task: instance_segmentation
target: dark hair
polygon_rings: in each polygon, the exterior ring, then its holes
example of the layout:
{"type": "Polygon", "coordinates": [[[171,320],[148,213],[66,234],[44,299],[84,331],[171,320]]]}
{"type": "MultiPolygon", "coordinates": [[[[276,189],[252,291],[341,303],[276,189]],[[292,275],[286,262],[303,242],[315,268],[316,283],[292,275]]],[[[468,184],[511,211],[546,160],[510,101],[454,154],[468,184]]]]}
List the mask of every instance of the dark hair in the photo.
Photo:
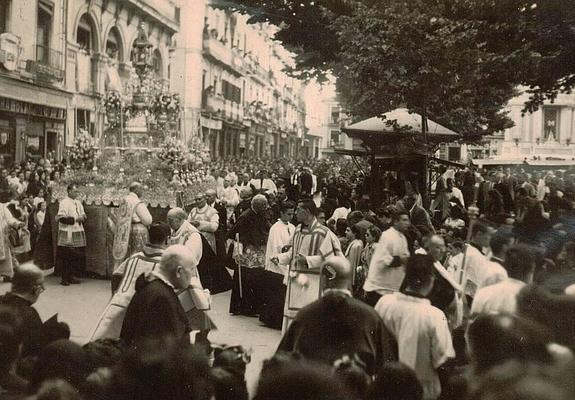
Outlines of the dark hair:
{"type": "Polygon", "coordinates": [[[336,235],[340,237],[345,235],[345,231],[347,228],[347,220],[343,218],[339,218],[336,222],[335,231],[336,235]]]}
{"type": "Polygon", "coordinates": [[[535,252],[531,247],[521,244],[510,247],[506,252],[504,266],[510,278],[517,279],[525,282],[529,276],[534,271],[536,262],[536,256],[535,252]]]}
{"type": "Polygon", "coordinates": [[[572,371],[563,369],[558,373],[550,368],[542,368],[540,364],[511,361],[500,366],[496,366],[478,379],[478,381],[464,397],[457,397],[457,399],[465,398],[471,400],[565,400],[573,397],[568,395],[569,389],[572,385],[572,371]],[[566,382],[561,382],[561,378],[566,378],[566,382]]]}
{"type": "Polygon", "coordinates": [[[67,382],[77,389],[80,390],[91,370],[90,364],[87,354],[81,346],[68,340],[58,340],[46,346],[40,351],[37,362],[34,367],[30,381],[30,387],[32,391],[36,391],[43,382],[50,379],[61,379],[67,382]]]}
{"type": "Polygon", "coordinates": [[[149,242],[152,244],[164,244],[170,235],[170,227],[166,223],[162,222],[154,222],[150,225],[149,232],[149,242]]]}
{"type": "Polygon", "coordinates": [[[107,400],[129,400],[133,399],[146,400],[178,400],[183,399],[206,400],[210,399],[213,392],[210,379],[208,362],[205,356],[205,352],[192,346],[183,346],[174,340],[165,338],[156,338],[142,341],[125,356],[113,375],[108,389],[107,400]]]}
{"type": "Polygon", "coordinates": [[[360,399],[364,399],[371,381],[371,377],[366,371],[366,366],[355,353],[352,357],[345,355],[334,363],[334,375],[350,392],[353,396],[353,398],[360,399]]]}
{"type": "Polygon", "coordinates": [[[0,372],[4,373],[10,370],[18,359],[20,352],[20,346],[23,340],[22,329],[22,320],[15,310],[7,306],[0,305],[0,372]]]}
{"type": "Polygon", "coordinates": [[[491,227],[491,224],[484,220],[478,220],[473,223],[471,235],[474,236],[478,233],[488,233],[491,227]]]}
{"type": "Polygon", "coordinates": [[[495,233],[490,240],[490,248],[494,254],[498,254],[502,251],[504,246],[509,244],[513,240],[514,236],[511,231],[504,229],[498,229],[495,233]]]}
{"type": "Polygon", "coordinates": [[[323,366],[317,365],[302,361],[293,363],[288,362],[274,374],[266,374],[261,376],[258,384],[257,393],[253,400],[286,400],[290,399],[307,400],[349,400],[351,397],[344,386],[337,380],[332,375],[328,369],[323,366]]]}
{"type": "Polygon", "coordinates": [[[356,239],[360,239],[363,242],[365,242],[365,230],[358,225],[356,224],[349,227],[351,231],[354,235],[356,239]]]}
{"type": "Polygon", "coordinates": [[[70,183],[67,187],[67,192],[68,192],[73,189],[76,188],[77,188],[78,185],[74,183],[70,183]]]}
{"type": "Polygon", "coordinates": [[[406,211],[401,210],[397,210],[393,212],[392,217],[392,222],[397,222],[400,220],[401,216],[405,216],[404,215],[409,217],[410,216],[408,212],[406,211]]]}
{"type": "Polygon", "coordinates": [[[115,339],[101,339],[93,342],[90,342],[84,345],[83,348],[88,358],[92,370],[103,367],[112,368],[116,366],[121,360],[123,353],[123,348],[121,345],[119,340],[115,339]]]}
{"type": "Polygon", "coordinates": [[[545,288],[534,285],[529,285],[522,289],[517,297],[517,312],[519,316],[536,322],[547,328],[551,333],[554,342],[568,347],[572,349],[575,349],[575,315],[575,297],[566,295],[555,295],[548,292],[545,288]]]}
{"type": "Polygon", "coordinates": [[[315,203],[312,199],[300,199],[298,202],[298,207],[305,209],[313,215],[317,215],[317,207],[315,203]]]}
{"type": "Polygon", "coordinates": [[[434,259],[429,255],[423,255],[415,254],[409,258],[406,266],[405,277],[405,283],[407,287],[418,289],[429,283],[434,275],[434,259]]]}
{"type": "Polygon", "coordinates": [[[286,201],[281,203],[279,209],[280,213],[284,213],[288,210],[291,209],[295,210],[296,206],[297,207],[295,203],[293,201],[289,200],[286,201]]]}
{"type": "Polygon", "coordinates": [[[366,231],[370,233],[370,235],[374,237],[374,241],[377,242],[378,242],[381,236],[382,232],[380,228],[374,225],[372,226],[370,226],[366,231]]]}
{"type": "Polygon", "coordinates": [[[365,397],[366,400],[421,400],[423,397],[423,389],[421,384],[415,373],[411,368],[404,364],[399,362],[392,362],[384,364],[378,372],[365,397]]]}
{"type": "Polygon", "coordinates": [[[552,358],[547,348],[551,338],[543,327],[527,319],[508,314],[481,314],[468,326],[467,335],[472,361],[476,372],[483,373],[494,367],[510,360],[515,360],[523,362],[534,362],[548,364],[552,363],[552,358]]]}
{"type": "Polygon", "coordinates": [[[382,217],[391,218],[392,214],[392,210],[391,210],[387,207],[381,207],[377,209],[376,212],[377,217],[382,217]]]}
{"type": "Polygon", "coordinates": [[[350,212],[348,216],[347,215],[347,220],[349,225],[353,225],[358,222],[364,219],[364,215],[361,211],[357,210],[350,212]]]}
{"type": "Polygon", "coordinates": [[[249,397],[245,380],[239,378],[235,375],[222,367],[213,367],[210,371],[210,376],[213,384],[215,400],[248,400],[249,397]]]}

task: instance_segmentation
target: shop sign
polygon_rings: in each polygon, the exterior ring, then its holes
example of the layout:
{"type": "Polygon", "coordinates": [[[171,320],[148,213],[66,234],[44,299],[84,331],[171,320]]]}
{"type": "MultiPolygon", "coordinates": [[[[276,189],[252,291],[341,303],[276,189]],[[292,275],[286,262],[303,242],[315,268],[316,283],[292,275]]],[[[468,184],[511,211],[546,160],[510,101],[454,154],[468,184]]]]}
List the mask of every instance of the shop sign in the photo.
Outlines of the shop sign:
{"type": "Polygon", "coordinates": [[[13,71],[17,69],[19,60],[20,50],[20,38],[17,36],[10,33],[2,33],[0,36],[0,63],[9,71],[13,71]]]}
{"type": "Polygon", "coordinates": [[[59,120],[66,120],[66,110],[59,108],[52,107],[28,103],[20,101],[0,97],[0,110],[21,114],[26,114],[34,116],[59,120]]]}
{"type": "Polygon", "coordinates": [[[216,120],[209,118],[203,117],[202,115],[201,119],[201,123],[203,127],[210,129],[217,130],[221,130],[222,128],[222,121],[220,120],[216,120]]]}

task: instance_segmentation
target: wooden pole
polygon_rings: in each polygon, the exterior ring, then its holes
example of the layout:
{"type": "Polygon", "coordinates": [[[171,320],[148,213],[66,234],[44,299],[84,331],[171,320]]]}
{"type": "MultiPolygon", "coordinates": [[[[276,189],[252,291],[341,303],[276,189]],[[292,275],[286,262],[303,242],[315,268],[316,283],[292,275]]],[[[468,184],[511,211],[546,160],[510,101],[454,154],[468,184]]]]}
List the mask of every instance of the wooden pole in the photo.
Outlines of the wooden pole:
{"type": "MultiPolygon", "coordinates": [[[[242,275],[241,271],[242,271],[241,263],[240,263],[236,260],[238,271],[239,291],[239,295],[240,299],[243,299],[243,292],[242,275]]],[[[240,255],[240,246],[241,246],[239,237],[239,233],[236,233],[235,238],[236,243],[235,244],[235,251],[237,255],[240,255]]]]}

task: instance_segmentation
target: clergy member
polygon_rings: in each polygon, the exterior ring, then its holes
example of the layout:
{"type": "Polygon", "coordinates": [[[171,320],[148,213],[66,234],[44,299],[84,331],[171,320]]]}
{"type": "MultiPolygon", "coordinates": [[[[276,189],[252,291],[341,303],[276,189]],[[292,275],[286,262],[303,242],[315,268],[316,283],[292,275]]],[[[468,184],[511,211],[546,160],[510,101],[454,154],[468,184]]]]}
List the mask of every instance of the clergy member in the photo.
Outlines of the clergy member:
{"type": "Polygon", "coordinates": [[[151,224],[149,231],[149,242],[144,247],[141,252],[136,253],[128,258],[113,272],[112,279],[112,289],[113,295],[109,303],[105,309],[98,322],[90,340],[93,341],[100,339],[119,339],[120,333],[127,307],[135,293],[136,289],[136,280],[140,275],[156,270],[165,249],[170,232],[169,227],[164,223],[160,222],[151,224]]]}
{"type": "Polygon", "coordinates": [[[144,246],[148,241],[148,231],[147,227],[151,225],[152,221],[152,217],[146,205],[140,198],[143,193],[143,186],[138,182],[133,182],[129,187],[129,193],[122,201],[119,206],[113,246],[113,255],[115,267],[122,263],[129,256],[142,250],[144,246]]]}
{"type": "MultiPolygon", "coordinates": [[[[322,264],[329,256],[342,256],[343,254],[339,241],[333,239],[333,236],[329,234],[329,229],[318,222],[316,218],[317,208],[313,200],[309,199],[298,201],[296,212],[296,219],[300,222],[290,242],[290,249],[272,258],[272,262],[279,265],[289,265],[288,272],[286,277],[287,287],[287,296],[284,308],[284,318],[282,330],[286,331],[298,311],[289,305],[290,297],[292,273],[296,275],[298,270],[302,270],[313,269],[319,271],[322,264]]],[[[319,291],[314,298],[307,299],[311,302],[319,298],[319,291]]]]}

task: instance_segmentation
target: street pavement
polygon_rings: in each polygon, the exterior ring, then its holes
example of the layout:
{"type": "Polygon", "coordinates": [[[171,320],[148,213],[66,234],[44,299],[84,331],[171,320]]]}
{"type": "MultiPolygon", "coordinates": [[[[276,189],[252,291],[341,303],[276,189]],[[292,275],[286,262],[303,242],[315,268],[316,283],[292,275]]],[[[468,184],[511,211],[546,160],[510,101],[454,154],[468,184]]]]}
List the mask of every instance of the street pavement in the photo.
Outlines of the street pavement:
{"type": "MultiPolygon", "coordinates": [[[[80,344],[85,344],[88,340],[95,325],[110,297],[110,281],[87,279],[79,285],[63,286],[59,285],[59,278],[48,276],[46,280],[46,289],[35,306],[43,321],[58,313],[60,321],[67,322],[71,329],[71,339],[80,344]]],[[[231,291],[212,296],[212,308],[210,315],[218,329],[210,333],[209,338],[213,343],[233,345],[241,345],[245,348],[252,349],[252,360],[247,369],[246,376],[249,391],[253,396],[262,362],[273,355],[281,337],[281,332],[264,327],[256,318],[240,316],[231,316],[228,312],[229,302],[231,291]]],[[[0,294],[4,294],[11,286],[7,283],[0,283],[0,294]]]]}

